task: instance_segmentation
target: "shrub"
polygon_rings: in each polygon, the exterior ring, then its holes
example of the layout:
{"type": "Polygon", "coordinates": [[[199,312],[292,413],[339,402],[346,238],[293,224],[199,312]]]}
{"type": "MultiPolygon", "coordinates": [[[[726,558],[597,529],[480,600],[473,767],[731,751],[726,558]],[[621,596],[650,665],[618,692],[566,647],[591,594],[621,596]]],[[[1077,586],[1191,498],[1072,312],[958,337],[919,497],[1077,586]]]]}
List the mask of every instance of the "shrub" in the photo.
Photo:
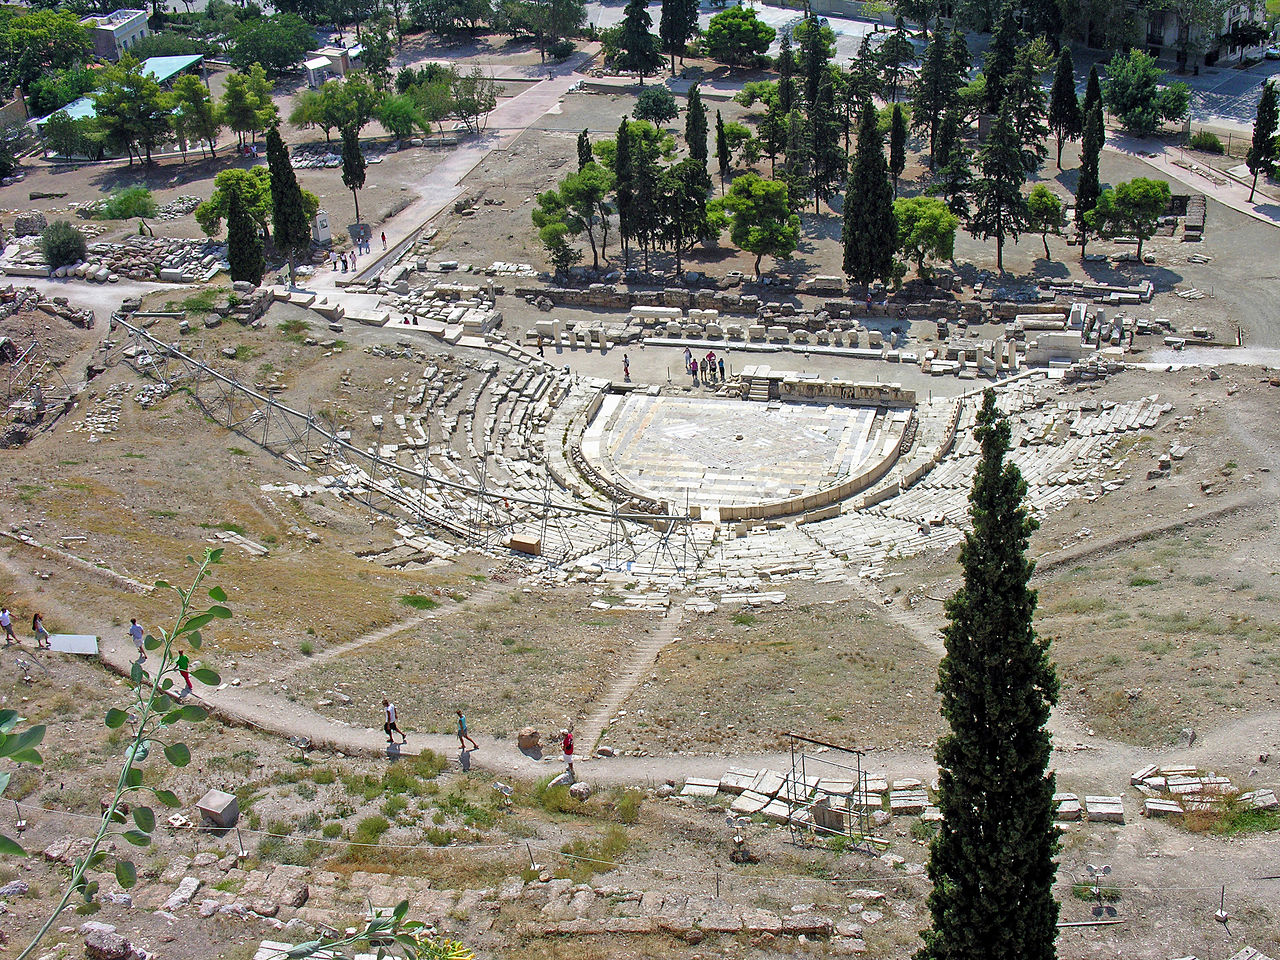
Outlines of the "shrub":
{"type": "Polygon", "coordinates": [[[1190,138],[1189,146],[1193,149],[1209,153],[1221,155],[1225,152],[1224,146],[1219,138],[1213,133],[1206,131],[1199,131],[1190,138]]]}
{"type": "Polygon", "coordinates": [[[341,835],[342,829],[341,822],[333,821],[325,824],[322,829],[322,835],[327,839],[334,839],[341,835]]]}
{"type": "Polygon", "coordinates": [[[428,597],[417,594],[409,594],[400,596],[399,600],[403,604],[415,610],[425,611],[436,609],[439,605],[438,601],[428,597]]]}
{"type": "Polygon", "coordinates": [[[113,192],[96,208],[95,219],[114,220],[154,217],[157,205],[150,190],[143,186],[134,186],[113,192]]]}
{"type": "Polygon", "coordinates": [[[552,43],[548,46],[548,53],[557,61],[564,61],[575,52],[576,46],[571,40],[562,38],[552,43]]]}
{"type": "Polygon", "coordinates": [[[40,243],[41,249],[51,269],[69,265],[84,260],[87,254],[87,246],[84,236],[76,227],[63,219],[49,224],[42,233],[40,243]]]}
{"type": "Polygon", "coordinates": [[[314,655],[314,645],[309,641],[305,640],[300,643],[299,649],[301,654],[308,657],[314,655]]]}
{"type": "Polygon", "coordinates": [[[390,823],[383,815],[375,814],[366,817],[360,821],[352,837],[353,842],[360,844],[373,844],[389,829],[390,823]]]}
{"type": "Polygon", "coordinates": [[[678,112],[678,108],[674,97],[671,92],[664,87],[650,86],[643,91],[639,96],[633,111],[635,118],[639,120],[647,120],[659,125],[676,117],[678,112]]]}

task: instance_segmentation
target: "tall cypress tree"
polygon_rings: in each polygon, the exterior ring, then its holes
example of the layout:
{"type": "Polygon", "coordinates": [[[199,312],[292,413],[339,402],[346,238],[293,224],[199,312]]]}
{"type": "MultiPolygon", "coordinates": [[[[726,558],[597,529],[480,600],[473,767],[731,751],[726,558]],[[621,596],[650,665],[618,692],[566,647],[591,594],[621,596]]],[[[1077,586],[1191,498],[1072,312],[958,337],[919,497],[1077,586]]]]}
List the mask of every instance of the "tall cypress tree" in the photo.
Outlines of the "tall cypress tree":
{"type": "Polygon", "coordinates": [[[593,161],[593,152],[588,130],[582,130],[577,139],[577,149],[578,169],[581,170],[589,163],[593,161]]]}
{"type": "Polygon", "coordinates": [[[623,252],[624,271],[629,265],[630,242],[635,236],[633,217],[635,204],[633,180],[634,168],[632,157],[632,146],[628,120],[624,115],[617,133],[614,167],[616,203],[619,222],[619,234],[623,252]]]}
{"type": "Polygon", "coordinates": [[[973,193],[975,207],[967,228],[973,236],[997,241],[997,269],[1003,274],[1003,244],[1008,237],[1016,240],[1026,223],[1026,202],[1021,192],[1026,176],[1021,144],[1014,128],[1007,105],[999,114],[979,155],[978,161],[981,176],[976,180],[973,193]]]}
{"type": "Polygon", "coordinates": [[[1253,201],[1259,174],[1265,172],[1269,174],[1274,169],[1277,152],[1277,95],[1274,81],[1269,81],[1264,84],[1262,93],[1257,107],[1251,146],[1247,154],[1246,163],[1252,175],[1252,181],[1249,202],[1253,201]]]}
{"type": "Polygon", "coordinates": [[[892,180],[894,197],[896,198],[899,178],[905,168],[906,154],[907,127],[904,115],[900,104],[895,103],[892,112],[890,135],[889,167],[892,180]]]}
{"type": "Polygon", "coordinates": [[[967,220],[969,215],[969,198],[972,186],[972,173],[970,168],[971,152],[961,137],[959,107],[954,107],[945,114],[940,128],[938,142],[938,168],[935,182],[927,192],[932,195],[942,195],[952,213],[962,220],[967,220]]]}
{"type": "Polygon", "coordinates": [[[878,131],[875,109],[868,104],[863,110],[845,198],[843,230],[843,268],[846,275],[865,286],[876,280],[886,281],[892,273],[893,257],[897,243],[897,225],[893,210],[893,191],[884,154],[883,140],[878,131]]]}
{"type": "Polygon", "coordinates": [[[1097,100],[1085,118],[1081,152],[1081,166],[1077,182],[1075,215],[1082,261],[1084,258],[1090,229],[1087,216],[1096,206],[1101,190],[1099,175],[1100,154],[1105,138],[1101,100],[1097,100]]]}
{"type": "Polygon", "coordinates": [[[697,0],[662,0],[659,22],[659,35],[662,50],[670,56],[670,65],[672,76],[676,73],[675,60],[678,54],[682,63],[686,46],[697,30],[698,5],[697,0]]]}
{"type": "Polygon", "coordinates": [[[832,197],[845,177],[847,159],[845,151],[840,144],[840,131],[842,120],[836,101],[834,81],[829,70],[825,71],[819,85],[816,103],[812,112],[812,177],[815,201],[815,213],[819,213],[819,203],[832,197]]]}
{"type": "Polygon", "coordinates": [[[1061,157],[1064,141],[1078,138],[1082,131],[1083,120],[1079,101],[1076,94],[1074,68],[1070,45],[1064,45],[1060,52],[1050,96],[1048,122],[1056,137],[1056,166],[1061,171],[1061,157]]]}
{"type": "Polygon", "coordinates": [[[950,62],[948,37],[940,32],[935,30],[927,47],[912,102],[912,125],[918,129],[927,130],[929,139],[930,165],[934,166],[938,132],[942,116],[952,106],[958,86],[955,73],[950,62]]]}
{"type": "Polygon", "coordinates": [[[1053,815],[1054,776],[1048,769],[1051,746],[1045,726],[1060,689],[1046,641],[1036,636],[1032,622],[1037,596],[1028,585],[1035,565],[1025,557],[1030,536],[1037,526],[1025,507],[1026,484],[1016,465],[1006,460],[1011,435],[1008,421],[996,408],[994,391],[986,390],[975,433],[982,450],[970,498],[971,529],[960,551],[964,583],[946,604],[945,655],[939,666],[940,709],[951,730],[938,742],[940,829],[932,844],[929,873],[934,885],[928,901],[933,920],[915,960],[1054,960],[1058,906],[1052,894],[1058,844],[1053,815]]]}
{"type": "Polygon", "coordinates": [[[685,137],[690,157],[700,162],[705,171],[708,157],[708,127],[706,110],[702,102],[698,85],[694,84],[690,89],[687,96],[685,131],[685,137]]]}
{"type": "Polygon", "coordinates": [[[1082,122],[1086,122],[1094,106],[1101,103],[1101,91],[1099,75],[1096,64],[1091,67],[1086,89],[1084,100],[1081,106],[1081,112],[1082,122]]]}
{"type": "Polygon", "coordinates": [[[717,109],[716,122],[716,155],[722,187],[722,197],[725,191],[725,184],[730,168],[730,155],[721,112],[717,109]]]}
{"type": "Polygon", "coordinates": [[[992,37],[991,43],[983,63],[983,71],[986,81],[986,98],[984,102],[984,112],[997,115],[1003,106],[1005,94],[1023,38],[1017,22],[1013,5],[1009,2],[1005,4],[992,37]]]}
{"type": "Polygon", "coordinates": [[[955,77],[957,89],[967,81],[969,71],[972,66],[972,58],[965,35],[959,29],[953,28],[948,45],[949,63],[955,77]]]}
{"type": "Polygon", "coordinates": [[[778,99],[781,110],[784,115],[789,113],[794,104],[794,83],[795,61],[790,30],[784,30],[780,42],[780,50],[777,60],[777,67],[779,76],[778,85],[778,99]]]}
{"type": "Polygon", "coordinates": [[[272,199],[274,238],[275,247],[286,256],[290,270],[290,282],[294,283],[296,259],[310,251],[311,233],[303,202],[302,194],[288,156],[287,148],[277,129],[274,125],[266,133],[266,147],[272,199]]]}
{"type": "Polygon", "coordinates": [[[813,181],[810,175],[814,142],[811,129],[801,110],[797,106],[787,117],[787,133],[783,166],[780,178],[787,185],[788,195],[793,211],[798,211],[813,187],[813,181]]]}
{"type": "Polygon", "coordinates": [[[1047,152],[1043,142],[1049,134],[1047,119],[1046,96],[1040,80],[1040,66],[1036,57],[1037,45],[1028,44],[1018,51],[1012,73],[1006,88],[1003,107],[1008,110],[1015,131],[1022,146],[1023,163],[1029,173],[1038,170],[1047,152]]]}
{"type": "Polygon", "coordinates": [[[265,269],[262,235],[245,209],[239,191],[233,190],[229,192],[227,224],[228,240],[227,249],[231,280],[244,281],[257,285],[261,282],[265,269]]]}
{"type": "Polygon", "coordinates": [[[652,33],[652,19],[647,10],[647,0],[628,0],[620,27],[619,52],[616,58],[616,65],[621,69],[638,73],[642,87],[645,76],[655,74],[662,64],[662,55],[659,38],[652,33]]]}
{"type": "Polygon", "coordinates": [[[356,224],[360,222],[358,203],[358,191],[363,188],[366,177],[366,162],[360,148],[358,132],[354,126],[349,126],[342,132],[342,181],[352,192],[355,205],[356,224]]]}

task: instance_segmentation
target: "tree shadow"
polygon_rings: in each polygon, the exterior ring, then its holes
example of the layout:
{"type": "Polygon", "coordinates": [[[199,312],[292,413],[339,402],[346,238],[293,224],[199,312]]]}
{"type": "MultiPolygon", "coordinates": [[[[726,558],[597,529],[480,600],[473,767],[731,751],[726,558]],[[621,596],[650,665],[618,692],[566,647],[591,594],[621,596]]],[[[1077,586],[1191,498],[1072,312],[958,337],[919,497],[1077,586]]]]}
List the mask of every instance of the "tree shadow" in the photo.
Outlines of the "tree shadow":
{"type": "Polygon", "coordinates": [[[200,181],[209,181],[221,170],[233,168],[246,169],[265,164],[265,159],[254,160],[250,158],[229,157],[224,154],[213,158],[190,159],[185,163],[170,161],[149,165],[135,162],[133,166],[115,164],[101,168],[89,178],[89,182],[105,193],[131,186],[141,185],[151,189],[171,189],[200,181]]]}

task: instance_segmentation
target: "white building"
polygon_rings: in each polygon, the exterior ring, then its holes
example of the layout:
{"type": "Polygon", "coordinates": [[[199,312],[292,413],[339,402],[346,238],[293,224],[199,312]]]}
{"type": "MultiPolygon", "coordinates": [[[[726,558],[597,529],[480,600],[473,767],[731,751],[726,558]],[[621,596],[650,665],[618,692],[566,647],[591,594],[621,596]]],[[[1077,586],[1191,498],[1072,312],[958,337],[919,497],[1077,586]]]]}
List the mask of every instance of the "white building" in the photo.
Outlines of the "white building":
{"type": "Polygon", "coordinates": [[[1190,24],[1175,10],[1141,9],[1139,15],[1145,19],[1145,45],[1149,53],[1160,58],[1175,61],[1184,70],[1197,70],[1202,66],[1240,62],[1249,48],[1232,44],[1231,34],[1236,27],[1250,24],[1265,25],[1265,7],[1261,0],[1243,0],[1225,8],[1220,30],[1212,35],[1199,26],[1190,24]]]}
{"type": "Polygon", "coordinates": [[[95,55],[111,61],[116,61],[142,38],[149,34],[146,10],[128,9],[118,9],[105,16],[94,16],[83,18],[80,22],[89,32],[93,42],[95,55]]]}

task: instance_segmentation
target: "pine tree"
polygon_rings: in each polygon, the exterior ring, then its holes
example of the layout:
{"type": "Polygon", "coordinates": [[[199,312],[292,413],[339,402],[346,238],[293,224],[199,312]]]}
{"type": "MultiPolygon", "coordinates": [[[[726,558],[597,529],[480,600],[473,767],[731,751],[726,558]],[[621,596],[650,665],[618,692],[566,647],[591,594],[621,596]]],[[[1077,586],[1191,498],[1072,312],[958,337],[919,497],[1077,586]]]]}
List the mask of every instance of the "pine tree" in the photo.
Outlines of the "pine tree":
{"type": "Polygon", "coordinates": [[[1084,100],[1081,106],[1082,125],[1086,122],[1094,106],[1101,103],[1102,98],[1100,82],[1096,64],[1091,67],[1086,89],[1084,100]]]}
{"type": "Polygon", "coordinates": [[[1090,231],[1086,216],[1096,207],[1101,191],[1099,172],[1100,155],[1105,136],[1101,101],[1097,100],[1085,119],[1081,152],[1081,163],[1076,192],[1075,219],[1083,261],[1090,231]]]}
{"type": "Polygon", "coordinates": [[[1246,163],[1252,175],[1252,181],[1249,202],[1253,201],[1259,174],[1265,172],[1269,174],[1274,168],[1277,155],[1277,95],[1274,81],[1268,81],[1264,85],[1257,108],[1252,140],[1252,144],[1247,154],[1246,163]]]}
{"type": "Polygon", "coordinates": [[[779,178],[786,183],[788,196],[794,210],[799,210],[801,205],[812,189],[813,181],[809,174],[814,140],[808,122],[799,108],[794,108],[787,117],[787,134],[782,171],[779,178]]]}
{"type": "Polygon", "coordinates": [[[289,264],[291,285],[295,279],[295,265],[297,258],[309,253],[311,233],[303,202],[302,194],[288,156],[287,148],[279,133],[278,128],[273,126],[267,130],[266,139],[267,156],[272,198],[272,215],[275,247],[285,255],[289,264]]]}
{"type": "Polygon", "coordinates": [[[262,280],[265,269],[262,237],[253,220],[246,211],[239,191],[231,190],[229,194],[227,225],[228,237],[227,250],[231,280],[236,281],[245,281],[257,286],[262,280]]]}
{"type": "Polygon", "coordinates": [[[812,122],[814,105],[816,105],[822,76],[828,73],[829,56],[827,43],[823,35],[821,25],[817,17],[811,14],[804,22],[804,29],[801,40],[800,60],[804,75],[805,102],[812,122]]]}
{"type": "Polygon", "coordinates": [[[938,152],[938,166],[935,184],[926,192],[944,197],[950,211],[962,220],[967,220],[970,212],[969,201],[972,186],[971,153],[961,137],[959,108],[953,107],[944,117],[939,131],[938,152]]]}
{"type": "Polygon", "coordinates": [[[894,197],[896,198],[899,178],[905,168],[906,156],[907,127],[901,105],[895,103],[892,112],[890,135],[889,167],[892,180],[894,197]]]}
{"type": "Polygon", "coordinates": [[[1056,166],[1061,171],[1061,158],[1064,141],[1078,138],[1082,131],[1082,118],[1080,106],[1075,90],[1075,80],[1073,60],[1069,45],[1063,45],[1058,59],[1055,76],[1050,95],[1048,122],[1056,137],[1056,166]]]}
{"type": "Polygon", "coordinates": [[[355,204],[356,224],[360,222],[358,203],[358,191],[363,188],[366,177],[366,162],[360,148],[358,134],[354,126],[345,128],[342,137],[342,181],[352,191],[355,204]]]}
{"type": "Polygon", "coordinates": [[[588,131],[585,128],[579,135],[577,141],[577,147],[578,169],[580,170],[593,160],[593,156],[592,147],[588,131]]]}
{"type": "Polygon", "coordinates": [[[940,829],[932,843],[929,874],[934,886],[928,900],[933,921],[915,960],[1054,960],[1058,905],[1052,894],[1058,844],[1053,815],[1054,776],[1048,769],[1051,746],[1045,726],[1060,689],[1045,639],[1037,637],[1032,622],[1037,596],[1028,585],[1035,565],[1025,557],[1029,539],[1037,525],[1026,507],[1026,484],[1016,465],[1006,460],[1010,439],[1009,421],[996,409],[995,392],[985,391],[975,434],[982,451],[970,498],[971,528],[960,551],[964,585],[946,603],[945,655],[938,669],[941,711],[951,730],[938,742],[940,829]]]}
{"type": "Polygon", "coordinates": [[[658,38],[652,32],[652,19],[647,10],[647,0],[628,0],[620,27],[619,52],[616,58],[616,65],[621,69],[638,73],[642,87],[645,76],[655,74],[662,64],[663,59],[658,38]]]}
{"type": "Polygon", "coordinates": [[[633,234],[640,244],[644,258],[644,270],[649,271],[649,256],[652,249],[661,238],[663,222],[661,173],[654,153],[636,141],[631,154],[632,184],[633,197],[632,222],[633,234]]]}
{"type": "Polygon", "coordinates": [[[897,226],[893,211],[893,191],[884,154],[883,140],[878,131],[875,110],[868,104],[863,111],[845,197],[843,231],[843,268],[846,275],[865,286],[876,280],[885,281],[891,276],[897,240],[897,226]]]}
{"type": "Polygon", "coordinates": [[[1021,145],[1024,165],[1029,173],[1038,170],[1047,152],[1043,142],[1049,133],[1046,117],[1046,95],[1040,81],[1039,52],[1043,47],[1042,40],[1026,45],[1018,52],[1004,98],[1004,106],[1008,111],[1016,134],[1021,145]]]}
{"type": "Polygon", "coordinates": [[[953,28],[948,48],[950,66],[955,78],[957,89],[965,84],[968,78],[968,73],[972,66],[972,58],[965,35],[960,30],[953,28]]]}
{"type": "Polygon", "coordinates": [[[616,204],[619,222],[619,236],[623,251],[624,270],[629,266],[630,241],[635,237],[633,218],[635,203],[633,182],[634,166],[632,159],[632,146],[628,120],[624,115],[617,134],[614,168],[616,204]]]}
{"type": "Polygon", "coordinates": [[[1003,274],[1003,244],[1008,237],[1016,240],[1026,222],[1026,202],[1021,192],[1026,176],[1021,144],[1015,131],[1008,106],[997,117],[978,159],[980,174],[976,181],[973,193],[975,206],[968,227],[970,233],[985,240],[995,238],[997,245],[997,269],[1003,274]]]}
{"type": "Polygon", "coordinates": [[[812,175],[816,214],[820,202],[829,200],[837,191],[845,177],[847,161],[845,150],[841,148],[839,133],[842,121],[836,101],[834,81],[829,70],[825,71],[818,88],[817,100],[812,111],[812,175]]]}
{"type": "Polygon", "coordinates": [[[795,63],[790,30],[785,30],[782,34],[779,54],[777,60],[778,78],[778,97],[779,105],[783,115],[789,114],[794,104],[794,83],[795,63]]]}
{"type": "Polygon", "coordinates": [[[694,84],[690,89],[687,97],[685,131],[685,137],[690,157],[700,162],[705,171],[708,157],[708,127],[706,110],[702,102],[698,85],[694,84]]]}
{"type": "Polygon", "coordinates": [[[670,56],[670,65],[672,76],[676,73],[675,60],[678,54],[682,63],[686,46],[697,30],[698,5],[697,0],[662,0],[659,22],[659,35],[662,50],[670,56]]]}
{"type": "Polygon", "coordinates": [[[934,164],[938,132],[942,116],[951,106],[958,88],[955,82],[955,74],[950,63],[948,38],[939,31],[935,31],[927,47],[912,103],[912,124],[916,129],[927,130],[929,139],[930,165],[934,164]]]}
{"type": "Polygon", "coordinates": [[[984,102],[984,112],[998,115],[1003,105],[1006,91],[1014,66],[1018,51],[1024,39],[1018,25],[1013,4],[1009,2],[1004,6],[992,37],[991,43],[983,63],[983,71],[986,81],[986,98],[984,102]]]}
{"type": "Polygon", "coordinates": [[[716,155],[722,187],[722,197],[725,191],[725,184],[730,168],[730,152],[728,146],[721,112],[717,109],[716,122],[716,155]]]}

